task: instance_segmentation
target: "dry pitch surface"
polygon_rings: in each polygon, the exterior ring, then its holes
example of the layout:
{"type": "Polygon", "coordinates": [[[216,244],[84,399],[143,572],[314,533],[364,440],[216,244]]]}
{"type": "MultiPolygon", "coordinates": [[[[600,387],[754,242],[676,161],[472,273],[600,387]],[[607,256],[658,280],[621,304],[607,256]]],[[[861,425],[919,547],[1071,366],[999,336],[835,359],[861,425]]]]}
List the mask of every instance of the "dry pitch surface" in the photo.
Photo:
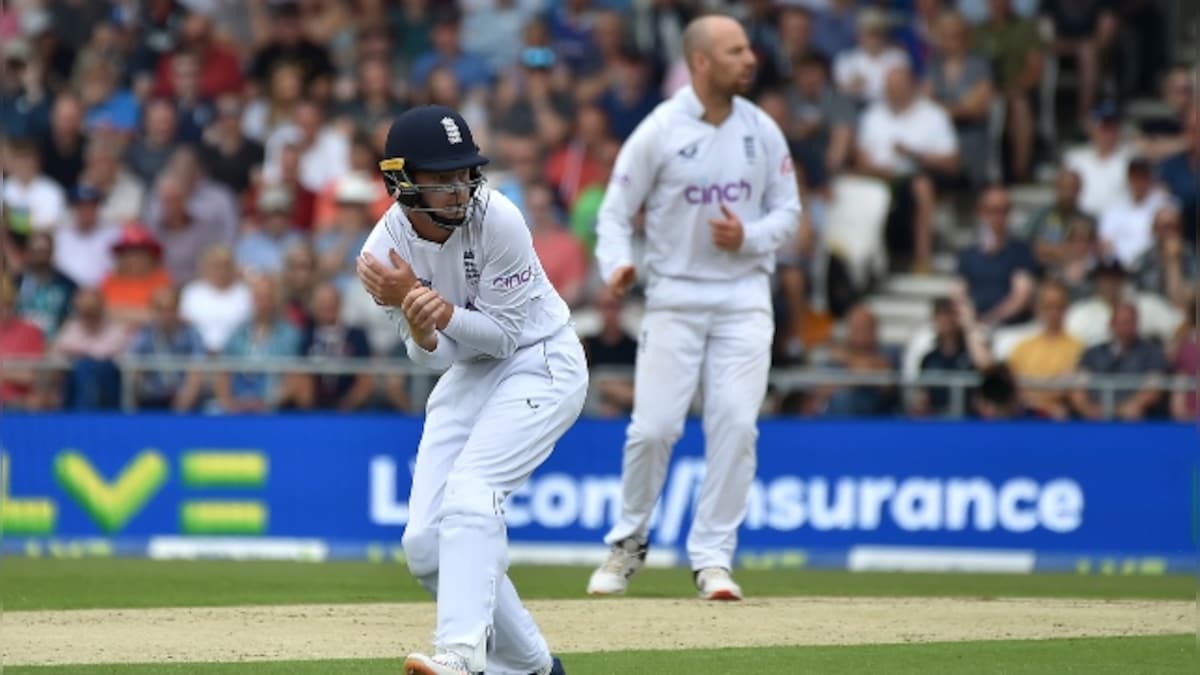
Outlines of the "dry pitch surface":
{"type": "MultiPolygon", "coordinates": [[[[1195,603],[1178,601],[1042,599],[843,598],[803,597],[755,599],[734,604],[712,604],[686,599],[542,600],[528,603],[555,650],[562,653],[638,649],[676,649],[751,646],[877,644],[982,640],[1132,636],[1186,633],[1195,629],[1195,603]]],[[[5,612],[0,633],[4,665],[284,660],[398,657],[410,650],[428,648],[434,619],[433,603],[369,604],[5,612]]]]}

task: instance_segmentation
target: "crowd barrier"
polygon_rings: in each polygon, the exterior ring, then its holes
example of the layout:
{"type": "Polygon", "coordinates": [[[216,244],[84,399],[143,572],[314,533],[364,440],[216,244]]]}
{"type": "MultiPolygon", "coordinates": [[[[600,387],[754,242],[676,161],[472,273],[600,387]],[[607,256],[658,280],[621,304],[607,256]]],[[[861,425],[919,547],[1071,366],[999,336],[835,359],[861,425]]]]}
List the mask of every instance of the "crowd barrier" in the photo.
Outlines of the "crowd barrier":
{"type": "MultiPolygon", "coordinates": [[[[1036,571],[1159,574],[1193,570],[1200,486],[1196,430],[1188,425],[766,420],[761,424],[757,473],[740,536],[738,564],[745,567],[806,567],[1036,571]]],[[[404,416],[304,416],[7,415],[0,419],[3,554],[71,557],[112,556],[399,560],[413,462],[423,420],[404,416]]],[[[524,489],[510,496],[505,512],[515,562],[593,563],[603,555],[602,536],[617,516],[624,421],[580,420],[524,489]]],[[[688,526],[704,471],[702,432],[690,421],[674,455],[650,536],[653,564],[684,564],[688,526]]]]}

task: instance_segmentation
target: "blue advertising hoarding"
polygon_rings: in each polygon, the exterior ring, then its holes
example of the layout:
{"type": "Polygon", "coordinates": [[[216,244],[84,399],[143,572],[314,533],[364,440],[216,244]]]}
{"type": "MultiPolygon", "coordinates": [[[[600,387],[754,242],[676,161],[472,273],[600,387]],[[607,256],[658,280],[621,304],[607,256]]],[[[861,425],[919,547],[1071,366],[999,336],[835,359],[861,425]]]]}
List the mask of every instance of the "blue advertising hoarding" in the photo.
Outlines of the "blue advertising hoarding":
{"type": "MultiPolygon", "coordinates": [[[[868,553],[946,550],[1024,556],[1030,568],[1076,567],[1098,561],[1144,561],[1149,572],[1189,565],[1194,549],[1197,431],[1187,426],[1012,423],[829,422],[773,420],[761,424],[758,469],[739,543],[743,564],[870,565],[868,553]]],[[[39,550],[38,542],[94,540],[118,542],[185,541],[219,537],[223,541],[305,540],[322,542],[326,553],[355,556],[398,544],[407,516],[406,500],[422,419],[401,417],[321,417],[29,416],[7,415],[0,423],[5,472],[4,549],[9,552],[39,550]]],[[[624,422],[581,420],[507,507],[510,540],[516,544],[595,547],[617,514],[624,422]]],[[[702,433],[691,422],[674,455],[651,535],[652,549],[680,554],[704,469],[702,433]]]]}

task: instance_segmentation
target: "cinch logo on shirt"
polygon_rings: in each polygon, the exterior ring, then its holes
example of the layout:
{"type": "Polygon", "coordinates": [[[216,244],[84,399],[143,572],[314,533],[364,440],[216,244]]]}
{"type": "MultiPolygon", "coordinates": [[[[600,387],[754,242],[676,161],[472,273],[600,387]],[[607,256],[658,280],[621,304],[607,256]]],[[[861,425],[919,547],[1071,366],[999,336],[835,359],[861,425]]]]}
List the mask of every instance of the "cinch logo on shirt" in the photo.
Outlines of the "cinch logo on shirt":
{"type": "Polygon", "coordinates": [[[722,185],[714,184],[707,186],[687,186],[684,196],[687,202],[691,204],[710,204],[716,202],[736,202],[749,199],[752,194],[752,186],[744,179],[737,182],[732,182],[722,185]]]}
{"type": "Polygon", "coordinates": [[[520,271],[504,276],[497,277],[492,280],[491,285],[494,290],[509,290],[519,287],[532,280],[534,272],[531,265],[520,271]]]}

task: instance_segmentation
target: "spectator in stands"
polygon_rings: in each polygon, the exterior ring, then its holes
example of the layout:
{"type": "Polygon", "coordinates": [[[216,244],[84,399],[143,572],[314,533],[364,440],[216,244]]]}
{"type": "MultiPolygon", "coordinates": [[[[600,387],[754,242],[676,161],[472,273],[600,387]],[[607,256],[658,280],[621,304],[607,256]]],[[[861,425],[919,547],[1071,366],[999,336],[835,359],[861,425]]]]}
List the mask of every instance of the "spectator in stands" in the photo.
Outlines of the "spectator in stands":
{"type": "Polygon", "coordinates": [[[304,34],[300,4],[294,0],[281,0],[271,3],[272,13],[270,19],[271,32],[267,43],[255,53],[249,67],[249,76],[260,86],[266,86],[267,79],[281,63],[294,63],[299,65],[304,84],[309,95],[316,100],[325,100],[329,95],[334,68],[326,48],[311,41],[304,34]]]}
{"type": "Polygon", "coordinates": [[[834,89],[830,82],[828,61],[816,53],[803,56],[795,66],[795,77],[787,90],[790,125],[784,129],[790,141],[793,157],[802,170],[807,187],[825,188],[832,177],[843,170],[850,160],[853,147],[856,116],[854,105],[834,89]]]}
{"type": "Polygon", "coordinates": [[[241,235],[235,247],[235,257],[238,265],[245,273],[277,276],[283,272],[285,252],[304,238],[294,229],[291,221],[292,199],[288,189],[277,186],[268,186],[259,195],[258,202],[259,222],[246,221],[247,228],[241,235]]]}
{"type": "Polygon", "coordinates": [[[198,331],[208,353],[219,353],[223,350],[231,335],[252,316],[252,304],[250,288],[240,280],[233,254],[228,247],[218,244],[204,250],[201,261],[202,276],[186,284],[183,288],[180,304],[181,316],[198,331]]]}
{"type": "Polygon", "coordinates": [[[598,104],[605,114],[614,138],[623,142],[633,131],[637,124],[657,106],[661,99],[651,80],[652,74],[646,58],[640,53],[631,49],[626,49],[622,53],[606,88],[599,99],[598,104]]]}
{"type": "MultiPolygon", "coordinates": [[[[371,354],[367,338],[360,328],[340,324],[341,294],[337,287],[330,283],[323,283],[314,290],[312,301],[313,323],[300,340],[300,355],[319,361],[326,359],[367,359],[371,354]]],[[[315,374],[303,378],[301,392],[298,403],[299,407],[350,412],[362,410],[368,402],[375,388],[375,379],[368,373],[352,374],[315,374]]]]}
{"type": "Polygon", "coordinates": [[[41,133],[45,127],[48,109],[47,90],[42,64],[33,52],[29,41],[20,37],[6,37],[3,46],[4,67],[0,69],[0,135],[9,138],[29,138],[41,133]]]}
{"type": "Polygon", "coordinates": [[[370,210],[376,196],[375,187],[370,174],[353,172],[340,177],[336,192],[337,208],[336,225],[316,237],[314,247],[318,255],[318,273],[323,278],[332,280],[343,291],[358,282],[355,272],[356,260],[376,220],[370,210]]]}
{"type": "Polygon", "coordinates": [[[419,88],[424,86],[430,74],[436,67],[447,66],[451,68],[461,86],[468,92],[476,88],[487,86],[492,78],[486,59],[477,54],[464,52],[460,36],[460,19],[456,11],[443,11],[435,17],[431,33],[432,50],[421,55],[413,62],[410,73],[412,84],[419,88]]]}
{"type": "MultiPolygon", "coordinates": [[[[571,92],[569,71],[552,50],[522,51],[519,69],[503,74],[492,96],[492,120],[496,133],[503,136],[536,136],[544,145],[556,147],[565,141],[571,129],[570,121],[574,115],[575,102],[571,92]]],[[[526,30],[527,36],[541,25],[533,22],[526,30]]]]}
{"type": "MultiPolygon", "coordinates": [[[[860,304],[849,310],[846,319],[846,341],[831,347],[828,359],[822,366],[827,369],[855,373],[894,373],[897,369],[899,355],[879,344],[877,319],[868,305],[860,304]]],[[[857,385],[849,386],[827,385],[816,388],[809,403],[810,411],[816,414],[837,417],[884,416],[894,413],[898,402],[896,388],[890,385],[857,385]]]]}
{"type": "Polygon", "coordinates": [[[1005,363],[996,363],[981,372],[981,382],[973,398],[975,412],[978,417],[984,420],[1012,420],[1030,416],[1028,410],[1022,401],[1023,396],[1011,369],[1005,363]]]}
{"type": "Polygon", "coordinates": [[[359,132],[371,129],[384,120],[389,123],[405,109],[400,99],[393,93],[392,74],[388,60],[381,58],[373,58],[362,61],[357,67],[356,96],[342,108],[341,115],[349,118],[359,132]]]}
{"type": "Polygon", "coordinates": [[[760,92],[764,90],[781,88],[795,81],[795,68],[803,59],[819,55],[813,45],[813,15],[809,9],[802,6],[786,4],[781,6],[777,5],[776,22],[778,26],[778,40],[774,50],[760,55],[755,90],[760,92]]]}
{"type": "Polygon", "coordinates": [[[485,59],[490,72],[496,73],[504,71],[515,63],[522,47],[521,43],[514,39],[534,14],[541,3],[532,3],[525,0],[494,0],[488,3],[463,3],[462,44],[465,52],[478,54],[485,59]]]}
{"type": "Polygon", "coordinates": [[[912,0],[912,16],[906,15],[893,26],[891,33],[892,41],[906,51],[915,74],[920,78],[924,78],[927,72],[928,64],[933,55],[936,38],[936,24],[941,13],[946,10],[947,3],[943,0],[912,0]]]}
{"type": "Polygon", "coordinates": [[[1180,210],[1174,206],[1168,206],[1159,210],[1155,216],[1153,226],[1154,245],[1137,260],[1132,268],[1137,287],[1144,292],[1156,294],[1166,298],[1178,307],[1187,307],[1196,300],[1196,288],[1200,280],[1200,261],[1194,251],[1189,248],[1183,238],[1180,210]]]}
{"type": "Polygon", "coordinates": [[[1012,0],[988,0],[989,14],[987,20],[976,27],[972,42],[981,54],[991,60],[998,93],[1004,96],[1006,107],[1007,142],[1011,157],[1012,177],[1016,182],[1027,182],[1031,175],[1035,136],[1034,109],[1043,76],[1044,60],[1042,40],[1034,20],[1017,16],[1013,11],[1012,0]]]}
{"type": "MultiPolygon", "coordinates": [[[[220,214],[221,221],[206,218],[202,220],[193,209],[185,181],[176,174],[169,173],[160,178],[156,187],[156,198],[153,205],[147,210],[150,228],[165,249],[165,265],[173,280],[182,285],[197,276],[201,254],[211,246],[220,244],[231,245],[236,237],[236,229],[229,229],[224,214],[220,214]]],[[[205,202],[206,207],[219,205],[213,202],[205,202]]],[[[209,214],[217,216],[219,212],[210,210],[209,214]]]]}
{"type": "Polygon", "coordinates": [[[97,287],[111,270],[114,263],[112,247],[120,236],[120,228],[114,224],[101,221],[99,212],[100,192],[88,185],[81,185],[71,192],[73,214],[54,234],[54,265],[78,286],[97,287]]]}
{"type": "Polygon", "coordinates": [[[200,62],[191,54],[183,51],[172,55],[171,78],[171,87],[174,92],[171,98],[175,108],[178,122],[178,137],[181,142],[195,143],[201,140],[204,131],[215,117],[216,113],[212,100],[202,96],[200,92],[200,62]]]}
{"type": "Polygon", "coordinates": [[[857,27],[860,13],[859,0],[830,0],[826,8],[817,9],[813,33],[815,47],[828,59],[833,59],[839,55],[853,49],[856,43],[856,36],[861,34],[861,29],[857,27]]]}
{"type": "Polygon", "coordinates": [[[281,280],[284,318],[300,332],[307,330],[312,321],[309,306],[309,300],[319,280],[317,255],[309,242],[302,241],[289,248],[285,255],[284,268],[281,280]]]}
{"type": "Polygon", "coordinates": [[[978,212],[981,224],[979,243],[959,254],[957,274],[964,285],[981,323],[990,326],[1025,322],[1029,319],[1035,281],[1036,264],[1029,246],[1024,242],[1009,236],[1008,223],[1011,210],[1009,195],[1004,188],[996,186],[985,190],[979,199],[978,212]]]}
{"type": "Polygon", "coordinates": [[[281,149],[279,157],[279,176],[275,179],[265,181],[264,186],[279,186],[288,190],[292,196],[293,206],[291,217],[293,224],[302,231],[312,231],[315,216],[316,194],[305,187],[300,179],[300,169],[301,151],[297,145],[287,144],[281,149]]]}
{"type": "Polygon", "coordinates": [[[23,318],[37,325],[48,342],[53,340],[72,307],[72,301],[77,285],[54,266],[54,238],[49,232],[33,232],[27,241],[23,268],[16,280],[18,296],[17,312],[23,318]]]}
{"type": "Polygon", "coordinates": [[[866,8],[859,12],[856,22],[858,34],[858,48],[838,53],[834,65],[835,80],[841,93],[864,105],[882,102],[886,97],[886,81],[890,72],[900,67],[908,68],[911,76],[911,70],[907,54],[902,50],[888,44],[888,18],[882,11],[872,8],[866,8]]]}
{"type": "Polygon", "coordinates": [[[290,123],[299,104],[304,98],[304,69],[298,62],[283,61],[271,67],[265,92],[247,105],[241,119],[241,130],[246,137],[258,143],[266,144],[268,139],[277,131],[290,123]]]}
{"type": "Polygon", "coordinates": [[[1114,4],[1118,14],[1118,38],[1113,50],[1113,58],[1118,61],[1117,82],[1122,98],[1131,98],[1151,95],[1157,76],[1166,69],[1170,47],[1170,35],[1167,28],[1167,8],[1152,0],[1124,0],[1114,4]]]}
{"type": "MultiPolygon", "coordinates": [[[[991,365],[991,358],[981,331],[976,323],[968,303],[950,298],[938,298],[933,305],[933,318],[935,333],[934,347],[921,358],[920,369],[921,374],[932,372],[945,373],[983,371],[991,365]]],[[[950,412],[951,392],[948,387],[931,387],[916,390],[911,411],[919,416],[934,415],[943,416],[950,412]]]]}
{"type": "Polygon", "coordinates": [[[934,56],[930,61],[923,93],[945,109],[955,127],[962,159],[961,166],[965,176],[972,186],[981,186],[987,181],[990,157],[989,124],[995,87],[988,61],[971,51],[969,26],[960,14],[951,10],[940,15],[937,25],[938,41],[934,56]]]}
{"type": "Polygon", "coordinates": [[[16,290],[13,283],[6,275],[0,274],[0,361],[4,361],[4,367],[0,369],[0,412],[9,409],[36,409],[38,405],[36,389],[37,373],[33,369],[22,367],[15,358],[41,358],[45,351],[44,337],[36,325],[21,318],[16,311],[16,290]]]}
{"type": "MultiPolygon", "coordinates": [[[[269,362],[274,359],[294,358],[299,354],[301,335],[279,311],[278,287],[271,277],[258,277],[251,282],[253,301],[253,318],[237,329],[226,343],[223,353],[226,357],[269,362]]],[[[226,413],[267,412],[279,409],[300,400],[302,376],[290,374],[228,372],[216,374],[214,386],[218,409],[226,413]]]]}
{"type": "Polygon", "coordinates": [[[1120,198],[1103,211],[1099,220],[1099,232],[1105,252],[1118,258],[1128,268],[1152,246],[1152,229],[1155,216],[1161,209],[1170,205],[1169,193],[1154,185],[1152,164],[1144,158],[1133,158],[1128,165],[1128,196],[1120,198]]]}
{"type": "Polygon", "coordinates": [[[119,237],[111,247],[116,261],[113,270],[102,282],[99,288],[105,304],[113,316],[128,323],[143,324],[150,319],[150,300],[154,292],[160,288],[172,284],[170,274],[162,264],[162,247],[153,235],[138,223],[130,223],[123,228],[119,237]]]}
{"type": "MultiPolygon", "coordinates": [[[[1068,290],[1057,281],[1048,280],[1038,289],[1037,312],[1042,331],[1021,341],[1009,356],[1008,364],[1014,374],[1020,379],[1053,380],[1074,373],[1085,345],[1066,331],[1064,320],[1069,301],[1068,290]]],[[[1028,388],[1023,393],[1024,402],[1033,412],[1058,420],[1066,420],[1070,414],[1066,391],[1028,388]]]]}
{"type": "Polygon", "coordinates": [[[226,95],[217,100],[215,121],[203,132],[203,141],[198,150],[199,158],[206,174],[229,189],[236,195],[242,195],[250,187],[252,173],[262,164],[264,157],[263,145],[245,136],[241,128],[242,106],[236,95],[226,95]]]}
{"type": "Polygon", "coordinates": [[[349,170],[350,148],[348,139],[340,129],[325,123],[324,114],[319,104],[312,100],[304,100],[297,105],[292,124],[282,127],[271,134],[266,143],[266,158],[263,169],[264,177],[270,181],[278,180],[281,175],[280,154],[284,146],[294,146],[300,153],[299,180],[305,189],[314,193],[323,188],[327,183],[340,177],[349,170]]]}
{"type": "Polygon", "coordinates": [[[129,340],[130,332],[125,324],[107,314],[103,297],[95,289],[78,290],[74,298],[74,312],[64,324],[52,347],[52,354],[70,359],[71,364],[66,383],[63,408],[70,410],[115,409],[119,407],[120,377],[114,360],[124,352],[129,340]]]}
{"type": "Polygon", "coordinates": [[[861,118],[858,133],[857,165],[860,171],[888,182],[892,189],[892,207],[889,216],[889,231],[904,236],[911,230],[914,252],[914,270],[927,271],[931,263],[933,239],[933,219],[936,202],[935,177],[945,177],[957,173],[959,166],[959,149],[950,119],[939,106],[918,94],[911,71],[906,65],[891,69],[887,76],[886,100],[873,104],[861,118]]]}
{"type": "Polygon", "coordinates": [[[143,182],[150,184],[163,171],[175,147],[177,140],[177,123],[175,106],[166,98],[155,98],[146,103],[142,129],[130,144],[125,153],[125,163],[143,182]]]}
{"type": "Polygon", "coordinates": [[[1066,318],[1067,331],[1088,346],[1099,344],[1111,338],[1109,331],[1112,313],[1119,304],[1130,301],[1137,309],[1139,327],[1144,337],[1156,337],[1163,342],[1169,341],[1174,335],[1182,320],[1182,316],[1163,298],[1152,294],[1137,293],[1130,288],[1128,271],[1117,259],[1103,259],[1092,269],[1092,281],[1095,291],[1094,295],[1072,304],[1066,318]]]}
{"type": "Polygon", "coordinates": [[[1042,10],[1049,15],[1054,25],[1054,50],[1060,57],[1071,59],[1077,68],[1079,81],[1076,87],[1077,95],[1077,112],[1082,127],[1086,125],[1084,117],[1093,106],[1100,88],[1103,65],[1110,50],[1114,47],[1117,36],[1118,20],[1108,3],[1101,0],[1046,0],[1042,10]]]}
{"type": "MultiPolygon", "coordinates": [[[[1137,308],[1130,303],[1120,303],[1114,311],[1110,325],[1112,340],[1090,347],[1083,353],[1078,370],[1082,375],[1136,375],[1157,376],[1167,374],[1168,365],[1160,343],[1139,337],[1137,308]]],[[[1140,421],[1151,415],[1163,399],[1161,384],[1156,378],[1148,378],[1140,389],[1117,389],[1114,400],[1116,418],[1127,421],[1140,421]]],[[[1078,415],[1088,420],[1099,420],[1108,417],[1102,402],[1103,395],[1101,391],[1078,388],[1071,393],[1071,403],[1078,415]]]]}
{"type": "Polygon", "coordinates": [[[621,321],[622,302],[606,288],[599,292],[595,305],[601,316],[601,332],[583,338],[583,344],[590,369],[609,369],[610,372],[597,373],[592,376],[598,398],[595,413],[604,417],[612,417],[629,414],[633,409],[634,383],[632,375],[639,345],[625,330],[621,321]]]}
{"type": "Polygon", "coordinates": [[[118,133],[122,138],[126,138],[136,130],[141,114],[140,103],[132,91],[121,87],[119,66],[108,57],[87,58],[82,54],[76,62],[74,89],[79,92],[87,110],[84,120],[85,128],[91,131],[106,131],[118,133]]]}
{"type": "Polygon", "coordinates": [[[87,139],[84,134],[83,123],[83,109],[78,97],[68,91],[57,93],[51,110],[49,129],[40,139],[39,154],[44,173],[65,189],[73,189],[77,184],[84,169],[84,152],[87,139]]]}
{"type": "Polygon", "coordinates": [[[1188,142],[1185,130],[1188,115],[1192,108],[1196,93],[1192,83],[1193,69],[1186,65],[1179,64],[1173,67],[1161,78],[1161,103],[1163,107],[1162,113],[1148,116],[1141,121],[1138,128],[1137,148],[1138,154],[1158,163],[1188,149],[1188,142]]]}
{"type": "Polygon", "coordinates": [[[84,168],[79,180],[102,192],[103,200],[100,210],[100,219],[104,222],[123,224],[140,217],[146,190],[139,180],[120,163],[120,143],[110,135],[105,134],[94,136],[88,141],[84,168]]]}
{"type": "MultiPolygon", "coordinates": [[[[199,332],[180,316],[180,293],[172,287],[162,287],[155,292],[151,301],[152,320],[135,334],[127,352],[134,357],[167,357],[182,360],[197,359],[208,353],[199,332]]],[[[202,392],[206,378],[198,371],[186,370],[150,370],[137,372],[133,386],[136,404],[139,410],[172,410],[183,413],[193,410],[202,392]]]]}
{"type": "Polygon", "coordinates": [[[172,97],[176,94],[172,74],[174,62],[183,53],[196,60],[198,68],[198,90],[201,97],[211,100],[223,95],[240,93],[243,88],[243,78],[237,54],[216,39],[211,19],[201,12],[193,12],[184,18],[179,33],[179,40],[175,53],[166,55],[157,62],[155,92],[158,96],[172,97]]]}
{"type": "Polygon", "coordinates": [[[549,12],[546,17],[554,49],[565,61],[573,75],[588,74],[595,66],[596,57],[592,34],[597,12],[592,0],[567,0],[558,4],[558,8],[549,12]]]}
{"type": "Polygon", "coordinates": [[[1079,201],[1082,185],[1079,173],[1063,166],[1058,172],[1055,181],[1055,201],[1036,212],[1033,216],[1027,229],[1029,242],[1039,264],[1050,270],[1063,264],[1072,257],[1072,252],[1067,242],[1073,230],[1086,227],[1095,229],[1094,220],[1079,209],[1079,201]]]}
{"type": "MultiPolygon", "coordinates": [[[[1198,332],[1197,307],[1193,304],[1187,312],[1188,322],[1181,327],[1173,349],[1172,364],[1173,372],[1179,376],[1185,376],[1194,382],[1200,370],[1200,332],[1198,332]]],[[[1172,419],[1183,422],[1195,422],[1200,420],[1200,395],[1194,387],[1189,387],[1185,390],[1175,390],[1171,398],[1170,407],[1172,419]]]]}
{"type": "Polygon", "coordinates": [[[1089,129],[1090,144],[1067,151],[1064,156],[1064,165],[1079,174],[1082,180],[1082,193],[1079,206],[1084,212],[1096,218],[1128,193],[1127,179],[1131,152],[1121,141],[1121,117],[1117,103],[1107,100],[1094,111],[1089,129]]]}
{"type": "Polygon", "coordinates": [[[533,185],[526,192],[526,213],[530,224],[534,249],[539,258],[548,279],[562,298],[569,306],[576,307],[583,301],[589,269],[589,261],[584,246],[572,233],[564,228],[554,202],[550,189],[543,185],[533,185]]]}
{"type": "MultiPolygon", "coordinates": [[[[1194,105],[1185,118],[1184,126],[1187,149],[1165,160],[1158,168],[1158,178],[1170,191],[1181,206],[1183,223],[1196,223],[1200,216],[1200,105],[1194,105]]],[[[1185,231],[1186,239],[1192,243],[1196,243],[1196,228],[1190,227],[1185,231]]]]}
{"type": "MultiPolygon", "coordinates": [[[[353,138],[350,153],[350,172],[366,176],[372,190],[373,198],[368,208],[372,223],[377,222],[394,202],[382,180],[378,178],[378,157],[371,145],[370,139],[365,134],[358,134],[353,138]]],[[[314,221],[313,226],[316,231],[323,231],[337,225],[339,213],[337,199],[338,189],[343,176],[327,183],[316,196],[314,204],[314,221]]]]}
{"type": "Polygon", "coordinates": [[[779,366],[799,365],[805,362],[808,353],[813,349],[828,342],[832,334],[833,321],[830,315],[812,304],[813,288],[820,283],[815,277],[824,271],[819,262],[824,255],[822,236],[811,215],[811,210],[807,209],[802,213],[796,236],[776,253],[776,271],[780,309],[776,321],[776,333],[772,363],[779,366]]]}
{"type": "Polygon", "coordinates": [[[42,173],[36,144],[31,139],[13,138],[5,142],[4,168],[6,173],[3,188],[3,201],[10,206],[19,206],[28,210],[32,227],[37,230],[48,231],[56,229],[64,220],[67,212],[67,201],[62,187],[42,173]]]}
{"type": "Polygon", "coordinates": [[[555,190],[562,203],[571,208],[579,194],[586,188],[600,184],[606,168],[603,162],[604,149],[610,139],[607,119],[603,111],[595,106],[588,105],[580,108],[576,116],[572,135],[568,142],[552,154],[546,162],[545,178],[555,190]]]}

